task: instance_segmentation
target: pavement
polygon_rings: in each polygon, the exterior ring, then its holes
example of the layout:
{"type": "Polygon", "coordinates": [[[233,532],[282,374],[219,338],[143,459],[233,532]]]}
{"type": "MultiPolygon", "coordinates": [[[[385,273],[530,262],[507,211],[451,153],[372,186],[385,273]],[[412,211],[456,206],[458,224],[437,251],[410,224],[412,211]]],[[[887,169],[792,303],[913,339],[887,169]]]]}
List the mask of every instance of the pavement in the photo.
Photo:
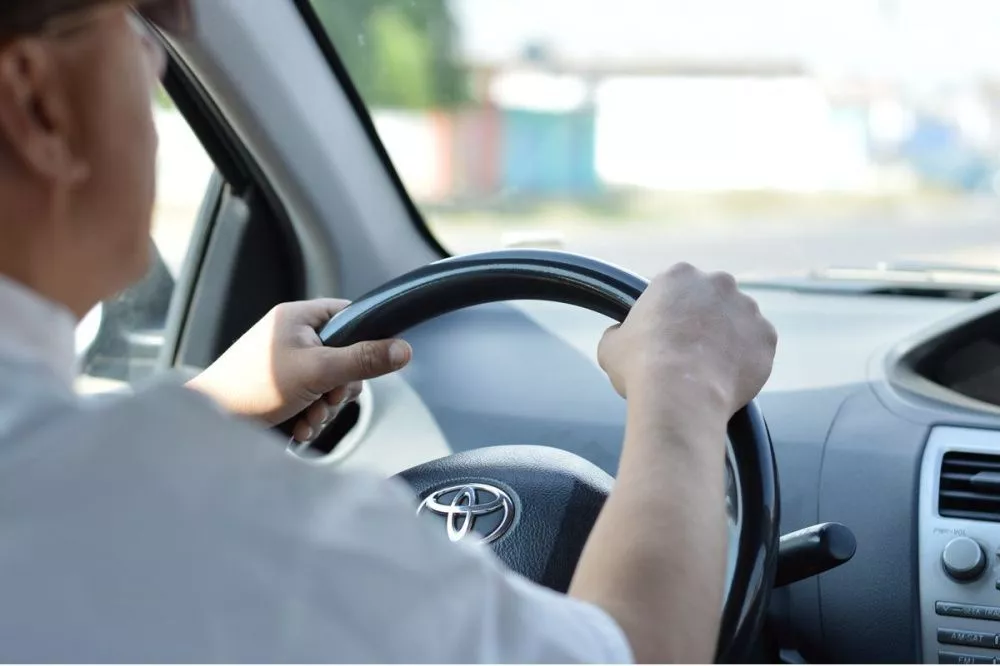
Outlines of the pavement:
{"type": "Polygon", "coordinates": [[[961,201],[932,211],[911,210],[833,218],[805,217],[783,220],[746,218],[701,223],[665,224],[653,221],[618,223],[539,223],[525,224],[510,220],[490,222],[432,223],[431,228],[449,251],[457,254],[499,248],[518,236],[528,236],[526,246],[559,246],[563,249],[597,257],[649,276],[679,261],[687,261],[705,270],[725,270],[738,275],[768,273],[790,273],[832,266],[870,266],[882,261],[921,260],[1000,268],[1000,199],[961,201]]]}
{"type": "MultiPolygon", "coordinates": [[[[955,203],[944,209],[929,211],[907,211],[833,218],[799,218],[783,220],[753,218],[666,224],[655,221],[593,221],[490,219],[457,222],[431,221],[430,228],[447,249],[454,254],[496,249],[514,244],[531,247],[555,247],[604,259],[649,277],[679,261],[687,261],[705,270],[725,270],[738,275],[792,273],[832,266],[870,266],[883,261],[921,260],[1000,269],[1000,198],[955,203]]],[[[169,268],[176,275],[183,264],[198,208],[190,204],[159,207],[152,233],[169,268]]]]}

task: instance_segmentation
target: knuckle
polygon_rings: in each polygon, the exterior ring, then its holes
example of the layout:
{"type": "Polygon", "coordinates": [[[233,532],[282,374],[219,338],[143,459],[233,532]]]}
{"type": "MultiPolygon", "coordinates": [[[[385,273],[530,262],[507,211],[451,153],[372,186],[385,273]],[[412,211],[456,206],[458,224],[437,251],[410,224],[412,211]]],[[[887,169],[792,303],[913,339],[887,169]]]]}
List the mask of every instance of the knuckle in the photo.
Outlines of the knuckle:
{"type": "Polygon", "coordinates": [[[604,338],[602,338],[598,345],[597,350],[596,356],[598,364],[602,369],[606,369],[607,345],[604,338]]]}
{"type": "Polygon", "coordinates": [[[689,262],[685,261],[680,261],[675,264],[672,269],[677,272],[691,272],[697,270],[694,265],[689,262]]]}
{"type": "Polygon", "coordinates": [[[709,278],[716,286],[721,287],[729,291],[735,291],[737,286],[735,277],[730,273],[723,271],[719,271],[711,274],[709,278]]]}
{"type": "MultiPolygon", "coordinates": [[[[352,383],[361,381],[385,374],[393,369],[389,353],[388,343],[380,341],[365,341],[355,346],[356,360],[360,375],[350,378],[352,383]]],[[[350,390],[350,385],[345,389],[350,390]]]]}
{"type": "Polygon", "coordinates": [[[608,367],[609,356],[612,352],[611,348],[614,342],[614,334],[618,331],[618,327],[616,326],[607,330],[602,337],[598,345],[597,352],[597,359],[599,366],[606,371],[608,367]]]}
{"type": "Polygon", "coordinates": [[[321,303],[325,304],[329,310],[336,311],[342,310],[352,303],[347,299],[332,298],[322,300],[321,303]]]}
{"type": "Polygon", "coordinates": [[[371,342],[361,342],[355,348],[355,360],[360,371],[365,374],[371,374],[376,372],[379,365],[378,352],[375,344],[371,342]]]}
{"type": "Polygon", "coordinates": [[[691,263],[683,261],[675,264],[666,271],[665,275],[670,276],[688,275],[699,272],[691,263]]]}
{"type": "Polygon", "coordinates": [[[293,318],[295,314],[295,304],[287,302],[283,302],[274,306],[269,313],[268,317],[276,322],[281,322],[293,318]]]}
{"type": "Polygon", "coordinates": [[[607,353],[606,348],[603,342],[598,346],[597,355],[597,360],[598,364],[601,369],[606,371],[608,370],[607,357],[607,353]]]}
{"type": "Polygon", "coordinates": [[[308,327],[304,327],[300,328],[295,328],[292,333],[292,337],[298,349],[307,349],[314,345],[317,335],[315,331],[308,327]]]}
{"type": "Polygon", "coordinates": [[[778,335],[776,330],[772,323],[765,318],[761,317],[758,322],[757,330],[761,340],[770,347],[774,347],[777,341],[778,335]]]}

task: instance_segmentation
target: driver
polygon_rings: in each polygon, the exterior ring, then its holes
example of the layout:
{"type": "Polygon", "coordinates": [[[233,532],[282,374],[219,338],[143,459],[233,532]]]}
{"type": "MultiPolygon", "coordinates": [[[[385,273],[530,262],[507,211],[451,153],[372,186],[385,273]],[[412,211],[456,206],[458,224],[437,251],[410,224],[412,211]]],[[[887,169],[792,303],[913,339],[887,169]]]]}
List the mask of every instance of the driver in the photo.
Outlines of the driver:
{"type": "Polygon", "coordinates": [[[453,543],[414,517],[412,496],[387,480],[317,469],[293,459],[265,428],[300,414],[295,436],[313,438],[338,405],[357,396],[359,381],[403,368],[413,353],[405,341],[374,341],[336,350],[322,347],[314,330],[345,305],[340,301],[322,300],[278,306],[188,387],[166,383],[98,402],[80,400],[74,393],[74,324],[96,304],[143,276],[147,269],[156,144],[149,94],[166,60],[136,11],[172,29],[189,19],[181,2],[105,0],[3,0],[0,10],[0,584],[0,660],[19,662],[371,662],[543,662],[710,661],[714,655],[724,583],[724,452],[727,419],[756,395],[771,372],[776,332],[728,275],[677,265],[654,279],[623,324],[607,330],[598,349],[600,364],[628,405],[618,481],[588,540],[567,596],[549,591],[503,569],[486,548],[453,543]]]}

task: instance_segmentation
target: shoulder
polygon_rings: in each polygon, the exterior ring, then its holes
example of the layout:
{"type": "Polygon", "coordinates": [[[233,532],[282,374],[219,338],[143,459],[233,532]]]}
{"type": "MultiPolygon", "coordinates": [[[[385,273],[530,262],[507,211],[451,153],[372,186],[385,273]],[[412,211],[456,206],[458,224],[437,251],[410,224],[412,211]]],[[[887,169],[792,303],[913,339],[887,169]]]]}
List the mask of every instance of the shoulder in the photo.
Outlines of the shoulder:
{"type": "MultiPolygon", "coordinates": [[[[188,456],[197,456],[201,465],[208,465],[214,459],[234,467],[240,467],[249,462],[284,459],[284,443],[274,434],[257,425],[231,416],[208,397],[167,378],[132,390],[99,396],[83,401],[79,410],[66,416],[61,428],[78,432],[96,452],[124,456],[124,460],[144,455],[160,458],[165,465],[188,456]]],[[[44,436],[51,434],[40,430],[37,435],[44,436]]],[[[189,467],[188,472],[194,472],[198,469],[189,467]]]]}

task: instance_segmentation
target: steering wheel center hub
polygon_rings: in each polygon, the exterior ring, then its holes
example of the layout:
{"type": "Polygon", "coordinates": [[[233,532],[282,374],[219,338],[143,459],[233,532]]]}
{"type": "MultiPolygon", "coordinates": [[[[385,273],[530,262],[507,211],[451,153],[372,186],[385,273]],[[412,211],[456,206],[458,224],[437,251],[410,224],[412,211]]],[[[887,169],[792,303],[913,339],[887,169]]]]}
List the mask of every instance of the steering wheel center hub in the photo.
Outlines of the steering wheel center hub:
{"type": "Polygon", "coordinates": [[[514,520],[514,504],[507,492],[493,485],[475,482],[451,486],[430,493],[418,506],[417,514],[430,513],[444,516],[448,538],[454,543],[479,534],[479,542],[490,543],[506,534],[514,520]]]}

